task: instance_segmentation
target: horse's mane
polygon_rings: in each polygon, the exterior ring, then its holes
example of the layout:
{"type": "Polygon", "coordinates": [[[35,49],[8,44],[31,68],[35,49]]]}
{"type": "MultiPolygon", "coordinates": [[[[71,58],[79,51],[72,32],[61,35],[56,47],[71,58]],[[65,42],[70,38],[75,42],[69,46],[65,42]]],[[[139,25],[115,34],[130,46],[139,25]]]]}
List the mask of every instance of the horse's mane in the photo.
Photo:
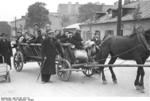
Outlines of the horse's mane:
{"type": "Polygon", "coordinates": [[[150,29],[149,29],[145,31],[145,34],[149,34],[150,33],[150,29]]]}

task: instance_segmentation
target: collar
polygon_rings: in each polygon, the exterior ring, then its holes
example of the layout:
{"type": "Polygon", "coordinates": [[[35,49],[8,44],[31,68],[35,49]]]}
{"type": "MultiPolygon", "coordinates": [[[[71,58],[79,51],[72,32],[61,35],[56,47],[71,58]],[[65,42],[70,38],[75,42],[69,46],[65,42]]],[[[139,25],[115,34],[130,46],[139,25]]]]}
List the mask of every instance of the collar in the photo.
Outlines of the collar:
{"type": "Polygon", "coordinates": [[[144,45],[149,52],[150,50],[150,46],[147,42],[143,34],[141,33],[138,34],[138,39],[141,40],[144,45]]]}

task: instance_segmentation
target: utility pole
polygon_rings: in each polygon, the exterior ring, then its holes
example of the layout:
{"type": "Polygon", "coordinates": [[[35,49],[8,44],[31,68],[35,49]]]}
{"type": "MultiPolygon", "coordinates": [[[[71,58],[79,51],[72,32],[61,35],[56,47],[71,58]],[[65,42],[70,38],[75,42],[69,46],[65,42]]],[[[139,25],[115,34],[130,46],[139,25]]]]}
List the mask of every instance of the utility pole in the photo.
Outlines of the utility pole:
{"type": "Polygon", "coordinates": [[[117,27],[117,35],[123,36],[122,35],[123,33],[121,31],[121,24],[122,26],[121,22],[122,12],[122,0],[118,0],[118,14],[117,27]]]}
{"type": "Polygon", "coordinates": [[[15,37],[17,34],[17,28],[16,17],[15,18],[15,37]]]}

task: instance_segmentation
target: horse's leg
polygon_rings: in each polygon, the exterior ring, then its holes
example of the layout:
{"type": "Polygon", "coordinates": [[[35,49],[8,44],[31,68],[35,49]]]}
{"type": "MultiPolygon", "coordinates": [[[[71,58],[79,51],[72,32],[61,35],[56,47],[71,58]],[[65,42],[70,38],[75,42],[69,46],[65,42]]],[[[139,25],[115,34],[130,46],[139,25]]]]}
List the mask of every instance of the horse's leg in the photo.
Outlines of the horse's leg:
{"type": "Polygon", "coordinates": [[[140,71],[141,77],[139,81],[139,86],[142,93],[144,93],[144,79],[143,81],[145,73],[145,72],[142,66],[140,69],[140,71]]]}
{"type": "MultiPolygon", "coordinates": [[[[113,82],[115,83],[113,84],[117,84],[117,81],[116,76],[113,70],[112,66],[110,66],[109,69],[111,73],[113,82]]],[[[115,60],[116,62],[117,57],[113,58],[112,57],[108,64],[114,64],[115,60]]]]}
{"type": "MultiPolygon", "coordinates": [[[[144,80],[145,72],[143,67],[140,68],[140,73],[141,77],[139,81],[139,84],[141,92],[144,93],[144,80]]],[[[146,59],[144,59],[142,60],[143,64],[145,63],[146,59]]]]}
{"type": "MultiPolygon", "coordinates": [[[[144,89],[144,84],[143,80],[145,73],[143,67],[139,66],[137,72],[136,80],[135,81],[134,85],[135,85],[137,90],[139,90],[143,91],[144,89]],[[141,75],[141,80],[140,78],[141,75]]],[[[136,59],[137,64],[144,64],[144,60],[143,62],[141,58],[137,60],[136,59]]]]}
{"type": "Polygon", "coordinates": [[[140,73],[140,69],[139,71],[140,67],[138,67],[136,78],[134,84],[137,90],[139,90],[139,83],[140,73]]]}
{"type": "Polygon", "coordinates": [[[104,72],[104,67],[100,67],[102,68],[101,73],[102,71],[102,76],[103,84],[107,84],[107,82],[104,72]]]}

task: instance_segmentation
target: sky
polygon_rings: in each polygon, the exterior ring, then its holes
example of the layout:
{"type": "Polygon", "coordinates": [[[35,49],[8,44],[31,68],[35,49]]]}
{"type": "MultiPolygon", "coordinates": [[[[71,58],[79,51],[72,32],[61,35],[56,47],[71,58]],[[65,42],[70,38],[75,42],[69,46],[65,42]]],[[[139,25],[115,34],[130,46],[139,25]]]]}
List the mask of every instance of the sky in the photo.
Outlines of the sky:
{"type": "Polygon", "coordinates": [[[80,4],[84,4],[90,2],[98,2],[108,4],[114,4],[115,1],[118,1],[116,0],[0,0],[0,21],[10,21],[14,20],[15,16],[17,18],[21,18],[21,16],[25,15],[27,12],[28,7],[38,1],[41,2],[47,3],[46,4],[46,8],[51,12],[57,12],[57,10],[58,4],[63,3],[67,3],[69,2],[74,3],[79,2],[80,4]]]}

